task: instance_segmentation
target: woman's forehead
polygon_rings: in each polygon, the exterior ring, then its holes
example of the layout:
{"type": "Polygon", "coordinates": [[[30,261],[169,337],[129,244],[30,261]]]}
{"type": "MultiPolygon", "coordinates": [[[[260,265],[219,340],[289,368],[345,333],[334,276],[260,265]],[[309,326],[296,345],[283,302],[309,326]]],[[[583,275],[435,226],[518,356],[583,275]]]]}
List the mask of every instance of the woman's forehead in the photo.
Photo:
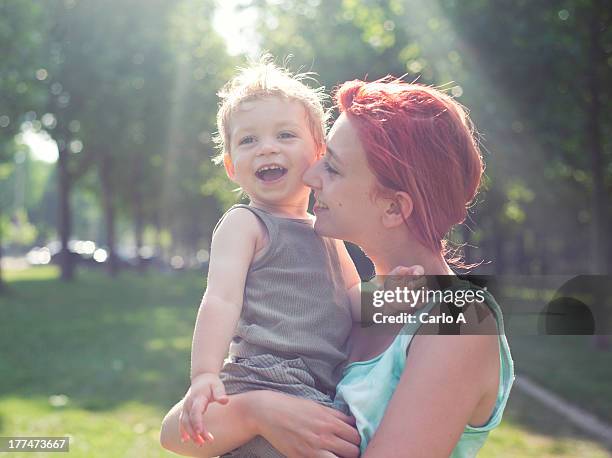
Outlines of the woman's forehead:
{"type": "Polygon", "coordinates": [[[333,125],[327,138],[328,153],[339,163],[346,164],[361,160],[365,160],[365,152],[359,139],[357,130],[355,129],[346,115],[343,112],[333,125]]]}

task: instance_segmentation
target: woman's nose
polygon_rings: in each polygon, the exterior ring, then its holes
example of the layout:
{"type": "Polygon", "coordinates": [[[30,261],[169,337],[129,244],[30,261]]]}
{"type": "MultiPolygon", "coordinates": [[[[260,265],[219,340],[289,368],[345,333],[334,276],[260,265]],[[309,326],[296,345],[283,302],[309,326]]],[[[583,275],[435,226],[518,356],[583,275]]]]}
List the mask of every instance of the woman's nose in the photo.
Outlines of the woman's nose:
{"type": "Polygon", "coordinates": [[[320,170],[321,168],[322,159],[315,162],[307,169],[302,178],[304,183],[305,184],[310,187],[317,190],[321,188],[320,170]]]}

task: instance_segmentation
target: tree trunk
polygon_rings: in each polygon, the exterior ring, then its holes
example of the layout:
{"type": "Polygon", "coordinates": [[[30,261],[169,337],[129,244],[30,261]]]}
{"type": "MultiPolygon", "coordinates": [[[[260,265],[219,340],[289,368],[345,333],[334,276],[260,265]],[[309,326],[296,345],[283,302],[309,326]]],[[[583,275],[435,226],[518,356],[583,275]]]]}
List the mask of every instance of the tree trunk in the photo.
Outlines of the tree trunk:
{"type": "Polygon", "coordinates": [[[65,145],[59,149],[58,166],[58,209],[59,213],[58,218],[58,229],[61,245],[61,250],[59,255],[59,259],[61,272],[61,279],[64,281],[70,281],[74,279],[74,260],[69,251],[68,244],[71,232],[71,218],[70,197],[71,179],[68,168],[69,153],[65,145]]]}
{"type": "Polygon", "coordinates": [[[601,44],[601,1],[594,1],[589,22],[589,63],[587,67],[588,89],[590,97],[586,105],[587,113],[587,145],[590,152],[591,162],[591,171],[593,178],[593,184],[591,204],[592,222],[592,241],[591,245],[592,261],[592,272],[596,274],[603,274],[607,271],[606,251],[606,221],[606,197],[604,181],[603,161],[601,133],[601,104],[599,96],[601,89],[599,74],[600,65],[605,57],[601,44]]]}
{"type": "Polygon", "coordinates": [[[2,242],[3,238],[2,227],[2,209],[0,206],[0,293],[2,293],[6,290],[6,286],[3,279],[2,266],[2,242]]]}
{"type": "Polygon", "coordinates": [[[144,223],[142,203],[142,194],[139,186],[140,182],[139,181],[138,172],[135,173],[136,183],[133,189],[133,199],[134,221],[134,234],[135,240],[138,272],[142,274],[145,269],[144,261],[141,255],[141,251],[143,244],[143,235],[144,223]]]}
{"type": "Polygon", "coordinates": [[[537,231],[536,234],[536,252],[540,262],[539,275],[547,275],[549,272],[550,259],[548,258],[549,254],[547,247],[547,240],[546,236],[541,233],[543,232],[537,231]]]}
{"type": "Polygon", "coordinates": [[[503,238],[499,237],[495,237],[493,242],[494,248],[494,255],[495,263],[494,274],[501,275],[505,274],[506,266],[504,254],[503,238]]]}
{"type": "Polygon", "coordinates": [[[113,201],[112,183],[111,181],[112,165],[111,158],[105,155],[102,160],[100,171],[100,178],[102,190],[102,200],[106,238],[108,247],[107,270],[110,275],[114,277],[117,273],[118,269],[115,245],[115,215],[113,201]]]}

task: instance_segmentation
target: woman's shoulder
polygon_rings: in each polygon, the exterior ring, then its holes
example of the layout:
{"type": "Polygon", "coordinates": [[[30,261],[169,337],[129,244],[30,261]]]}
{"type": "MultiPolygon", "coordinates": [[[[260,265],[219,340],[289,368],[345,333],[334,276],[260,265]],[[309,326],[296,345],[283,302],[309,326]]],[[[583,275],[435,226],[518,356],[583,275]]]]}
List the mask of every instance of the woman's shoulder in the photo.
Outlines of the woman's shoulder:
{"type": "Polygon", "coordinates": [[[462,283],[460,285],[441,291],[443,300],[430,304],[425,313],[419,316],[419,328],[417,334],[422,335],[495,335],[503,334],[503,323],[499,307],[491,294],[484,289],[472,287],[469,283],[462,283]],[[467,290],[472,293],[469,300],[465,300],[467,290]]]}

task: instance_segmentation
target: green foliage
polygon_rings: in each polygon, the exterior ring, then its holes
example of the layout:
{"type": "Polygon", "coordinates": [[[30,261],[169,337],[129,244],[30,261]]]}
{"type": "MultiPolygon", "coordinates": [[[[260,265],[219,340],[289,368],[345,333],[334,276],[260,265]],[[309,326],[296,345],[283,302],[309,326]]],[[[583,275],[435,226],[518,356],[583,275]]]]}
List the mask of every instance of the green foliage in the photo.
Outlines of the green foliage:
{"type": "Polygon", "coordinates": [[[39,82],[45,78],[45,73],[40,71],[39,64],[45,36],[41,27],[43,20],[43,5],[33,0],[13,1],[0,2],[0,54],[2,58],[0,62],[0,127],[0,161],[6,161],[11,159],[6,150],[7,144],[12,142],[14,135],[19,132],[20,126],[26,112],[36,111],[44,101],[45,94],[39,82]]]}
{"type": "Polygon", "coordinates": [[[3,226],[1,231],[3,235],[5,242],[13,244],[18,246],[27,247],[34,243],[38,234],[37,229],[30,222],[24,209],[18,209],[10,218],[6,215],[0,216],[0,224],[3,226]]]}
{"type": "MultiPolygon", "coordinates": [[[[546,259],[559,271],[587,270],[591,261],[588,251],[574,248],[594,245],[591,229],[602,218],[612,220],[612,122],[610,109],[612,60],[610,10],[603,1],[570,0],[563,2],[494,2],[479,0],[424,2],[392,0],[253,0],[239,4],[256,12],[256,34],[259,48],[270,50],[281,63],[287,56],[291,69],[318,73],[320,82],[330,91],[340,82],[356,78],[372,80],[390,74],[441,87],[468,107],[481,135],[480,140],[487,165],[487,181],[462,240],[479,244],[479,251],[471,250],[472,261],[491,260],[498,270],[527,271],[534,258],[546,259]],[[593,149],[601,150],[601,165],[593,163],[593,149]],[[595,100],[591,89],[594,80],[600,82],[595,100]],[[514,256],[523,250],[523,262],[514,256]]],[[[228,56],[212,25],[216,4],[211,0],[104,2],[49,0],[43,8],[39,1],[4,1],[0,6],[1,90],[0,116],[9,116],[9,125],[0,128],[0,152],[6,165],[0,167],[0,174],[10,181],[13,139],[23,121],[33,130],[47,130],[67,154],[72,181],[81,197],[72,200],[97,207],[98,211],[77,211],[75,227],[78,233],[101,224],[103,196],[113,205],[123,231],[132,224],[135,234],[147,228],[171,234],[168,250],[190,252],[207,243],[218,213],[237,200],[222,169],[210,164],[218,90],[244,58],[228,56]]],[[[47,229],[54,222],[55,184],[32,167],[36,192],[28,194],[27,211],[34,224],[47,229]]],[[[3,209],[9,204],[8,183],[1,183],[3,209]]]]}

